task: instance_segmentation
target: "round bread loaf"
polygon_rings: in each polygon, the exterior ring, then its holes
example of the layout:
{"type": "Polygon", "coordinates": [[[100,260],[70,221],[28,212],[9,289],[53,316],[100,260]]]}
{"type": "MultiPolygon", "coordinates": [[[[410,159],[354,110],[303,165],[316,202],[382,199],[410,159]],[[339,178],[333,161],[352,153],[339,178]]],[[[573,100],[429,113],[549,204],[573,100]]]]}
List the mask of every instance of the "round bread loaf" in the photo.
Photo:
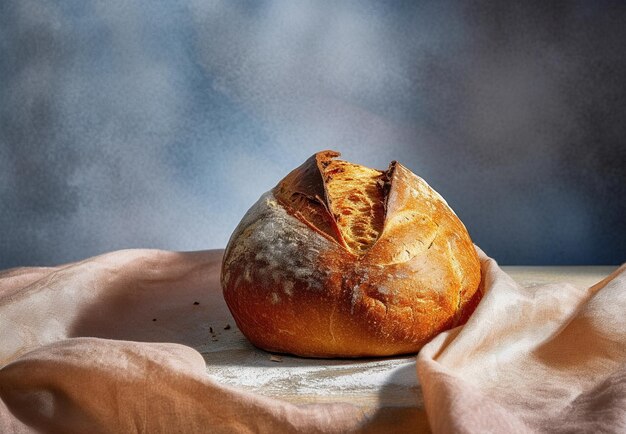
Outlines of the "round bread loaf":
{"type": "Polygon", "coordinates": [[[266,193],[249,210],[231,236],[223,259],[221,281],[225,300],[240,330],[256,346],[269,351],[313,357],[355,357],[391,355],[416,352],[438,333],[464,322],[480,300],[480,265],[476,251],[465,227],[443,199],[423,180],[397,162],[392,162],[385,172],[335,159],[341,154],[333,151],[323,151],[314,155],[284,178],[274,189],[266,193]]]}

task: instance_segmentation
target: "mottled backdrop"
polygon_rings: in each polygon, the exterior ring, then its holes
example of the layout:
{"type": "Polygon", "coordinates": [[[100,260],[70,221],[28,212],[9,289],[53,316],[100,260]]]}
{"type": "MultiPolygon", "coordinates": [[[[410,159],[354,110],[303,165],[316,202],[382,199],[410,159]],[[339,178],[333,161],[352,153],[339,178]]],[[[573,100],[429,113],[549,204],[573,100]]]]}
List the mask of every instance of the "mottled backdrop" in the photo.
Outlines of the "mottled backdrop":
{"type": "Polygon", "coordinates": [[[0,4],[0,268],[20,265],[60,263],[122,247],[153,247],[184,250],[222,247],[246,209],[285,174],[318,149],[334,148],[356,162],[384,169],[392,158],[400,161],[432,184],[461,216],[476,243],[503,264],[615,264],[626,260],[626,8],[623,2],[474,1],[466,2],[295,1],[291,0],[83,1],[3,0],[0,4]]]}

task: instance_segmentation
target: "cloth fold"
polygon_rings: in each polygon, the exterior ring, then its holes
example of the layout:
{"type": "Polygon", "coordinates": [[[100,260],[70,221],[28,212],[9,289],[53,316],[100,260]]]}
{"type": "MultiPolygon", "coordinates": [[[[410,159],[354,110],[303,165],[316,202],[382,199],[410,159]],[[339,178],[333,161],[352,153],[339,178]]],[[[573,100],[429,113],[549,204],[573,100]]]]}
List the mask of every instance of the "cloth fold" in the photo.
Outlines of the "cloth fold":
{"type": "Polygon", "coordinates": [[[465,326],[441,333],[418,354],[418,370],[429,420],[434,431],[449,433],[490,432],[626,432],[626,275],[624,265],[602,281],[588,289],[579,289],[569,284],[552,284],[529,288],[520,287],[490,259],[481,253],[481,264],[486,295],[465,326]]]}
{"type": "Polygon", "coordinates": [[[0,274],[0,432],[355,432],[400,431],[449,433],[456,432],[626,432],[626,270],[624,266],[601,282],[583,291],[565,283],[521,288],[480,250],[485,296],[466,325],[440,334],[420,351],[416,361],[428,423],[416,413],[397,412],[394,418],[366,410],[357,404],[344,402],[297,405],[218,383],[207,375],[201,351],[210,339],[209,324],[234,324],[222,298],[218,280],[222,251],[188,252],[184,253],[149,250],[124,250],[57,267],[11,269],[0,274]]]}

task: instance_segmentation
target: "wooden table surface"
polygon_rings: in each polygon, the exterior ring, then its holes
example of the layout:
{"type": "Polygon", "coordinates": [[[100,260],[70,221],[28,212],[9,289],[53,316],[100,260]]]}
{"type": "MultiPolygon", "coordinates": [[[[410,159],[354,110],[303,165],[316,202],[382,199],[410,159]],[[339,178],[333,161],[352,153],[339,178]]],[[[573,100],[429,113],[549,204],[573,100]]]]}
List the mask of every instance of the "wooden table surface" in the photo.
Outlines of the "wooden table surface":
{"type": "MultiPolygon", "coordinates": [[[[201,350],[207,364],[207,373],[221,383],[299,404],[334,402],[345,402],[362,406],[364,410],[377,412],[388,409],[387,417],[391,420],[397,417],[399,412],[412,424],[426,423],[415,366],[415,356],[352,360],[320,360],[286,356],[277,356],[252,347],[236,328],[232,333],[224,334],[225,339],[217,340],[201,350]]],[[[518,283],[526,287],[550,283],[567,282],[577,287],[588,287],[603,279],[618,267],[612,266],[575,266],[571,267],[535,266],[503,266],[504,270],[518,283]]]]}

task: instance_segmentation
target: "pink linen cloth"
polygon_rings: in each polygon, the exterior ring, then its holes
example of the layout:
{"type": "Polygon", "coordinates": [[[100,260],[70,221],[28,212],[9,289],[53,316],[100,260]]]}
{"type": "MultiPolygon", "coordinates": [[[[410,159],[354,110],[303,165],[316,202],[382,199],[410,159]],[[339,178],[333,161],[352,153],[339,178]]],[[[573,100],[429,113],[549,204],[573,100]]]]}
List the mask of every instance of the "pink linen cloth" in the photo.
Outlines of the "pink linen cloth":
{"type": "Polygon", "coordinates": [[[421,350],[416,363],[428,422],[416,412],[389,417],[348,403],[296,405],[218,384],[206,374],[204,357],[196,350],[209,339],[207,323],[234,324],[222,298],[218,280],[222,251],[180,253],[150,250],[123,250],[58,267],[10,269],[0,274],[0,433],[23,432],[101,433],[126,432],[429,432],[626,432],[626,266],[587,290],[579,290],[567,283],[521,288],[480,250],[485,297],[466,325],[441,334],[421,350]]]}

